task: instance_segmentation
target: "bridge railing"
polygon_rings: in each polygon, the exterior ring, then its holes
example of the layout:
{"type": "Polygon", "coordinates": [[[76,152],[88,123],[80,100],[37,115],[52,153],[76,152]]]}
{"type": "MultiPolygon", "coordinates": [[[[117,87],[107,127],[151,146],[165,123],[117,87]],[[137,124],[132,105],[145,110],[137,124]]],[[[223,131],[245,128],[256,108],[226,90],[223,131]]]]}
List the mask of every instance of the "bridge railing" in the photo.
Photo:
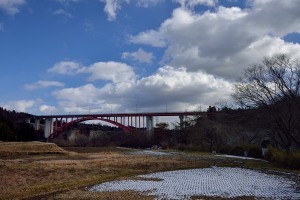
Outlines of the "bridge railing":
{"type": "Polygon", "coordinates": [[[34,116],[37,118],[71,118],[92,116],[97,117],[95,116],[102,117],[125,117],[130,116],[128,117],[135,116],[195,116],[211,114],[207,112],[191,111],[186,111],[184,112],[149,112],[131,113],[103,113],[95,114],[97,113],[89,114],[74,114],[56,115],[46,115],[34,116]]]}

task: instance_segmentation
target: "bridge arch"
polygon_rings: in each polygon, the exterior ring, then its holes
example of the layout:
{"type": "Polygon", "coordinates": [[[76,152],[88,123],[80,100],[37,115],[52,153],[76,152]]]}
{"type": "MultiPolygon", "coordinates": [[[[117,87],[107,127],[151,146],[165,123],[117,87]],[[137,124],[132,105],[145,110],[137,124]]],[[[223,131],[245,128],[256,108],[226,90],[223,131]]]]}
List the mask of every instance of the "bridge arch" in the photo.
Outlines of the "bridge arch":
{"type": "Polygon", "coordinates": [[[88,116],[86,117],[81,118],[74,120],[73,120],[64,124],[60,127],[56,127],[53,131],[53,132],[50,136],[50,138],[54,138],[64,131],[68,128],[72,126],[81,122],[93,120],[98,120],[102,121],[107,122],[116,126],[120,128],[125,132],[128,133],[132,132],[132,130],[131,128],[124,125],[120,123],[106,118],[90,116],[88,116]]]}

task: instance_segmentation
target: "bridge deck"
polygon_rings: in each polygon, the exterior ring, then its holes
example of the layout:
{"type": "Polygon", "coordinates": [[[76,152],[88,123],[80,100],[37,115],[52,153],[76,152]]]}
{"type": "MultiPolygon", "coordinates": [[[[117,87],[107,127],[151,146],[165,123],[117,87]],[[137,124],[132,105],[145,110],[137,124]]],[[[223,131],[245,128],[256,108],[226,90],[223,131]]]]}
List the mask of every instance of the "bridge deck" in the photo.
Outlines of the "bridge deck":
{"type": "Polygon", "coordinates": [[[139,117],[146,116],[193,116],[206,115],[210,113],[204,112],[152,112],[154,113],[148,112],[144,112],[142,113],[115,113],[97,114],[78,114],[60,115],[48,115],[34,116],[37,118],[74,118],[89,117],[87,116],[94,117],[122,117],[141,116],[139,117]]]}

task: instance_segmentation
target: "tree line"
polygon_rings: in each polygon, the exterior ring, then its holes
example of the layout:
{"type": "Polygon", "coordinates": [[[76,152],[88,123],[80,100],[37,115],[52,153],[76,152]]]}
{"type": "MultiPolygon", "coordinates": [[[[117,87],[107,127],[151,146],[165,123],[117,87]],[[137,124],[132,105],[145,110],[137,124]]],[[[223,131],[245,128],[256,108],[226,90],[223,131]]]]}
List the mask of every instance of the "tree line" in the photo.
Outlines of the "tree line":
{"type": "Polygon", "coordinates": [[[7,110],[1,107],[0,108],[0,141],[30,141],[37,140],[38,136],[36,132],[32,126],[30,124],[26,123],[26,120],[32,116],[32,115],[25,113],[7,110]]]}

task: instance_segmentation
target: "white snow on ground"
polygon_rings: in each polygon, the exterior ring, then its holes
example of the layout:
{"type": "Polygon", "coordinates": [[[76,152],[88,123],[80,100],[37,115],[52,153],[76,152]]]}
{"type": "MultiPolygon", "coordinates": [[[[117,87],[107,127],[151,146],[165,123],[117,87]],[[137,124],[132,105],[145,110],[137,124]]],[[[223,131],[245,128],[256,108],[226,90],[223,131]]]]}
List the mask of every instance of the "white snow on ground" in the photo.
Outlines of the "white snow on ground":
{"type": "Polygon", "coordinates": [[[148,150],[142,150],[140,151],[136,151],[131,153],[131,154],[140,155],[149,155],[158,156],[173,155],[176,153],[172,152],[164,152],[160,151],[148,150]]]}
{"type": "Polygon", "coordinates": [[[225,155],[216,155],[214,156],[220,157],[235,158],[241,159],[252,160],[257,160],[261,161],[268,162],[268,161],[262,159],[258,159],[250,157],[237,156],[224,154],[225,155]]]}
{"type": "Polygon", "coordinates": [[[106,191],[111,191],[132,190],[142,192],[148,192],[149,195],[154,195],[158,197],[157,199],[188,199],[194,196],[217,196],[231,198],[229,197],[252,196],[261,198],[282,199],[300,199],[300,192],[296,188],[296,183],[290,179],[280,176],[268,174],[253,170],[238,168],[231,168],[213,167],[211,168],[171,171],[138,176],[145,178],[153,178],[162,179],[162,181],[136,180],[125,180],[108,182],[91,187],[89,190],[101,192],[106,191]]]}
{"type": "Polygon", "coordinates": [[[131,150],[130,154],[137,155],[144,155],[159,156],[165,156],[177,154],[176,152],[165,152],[158,150],[144,150],[129,148],[122,147],[118,147],[116,148],[122,149],[131,150]]]}

